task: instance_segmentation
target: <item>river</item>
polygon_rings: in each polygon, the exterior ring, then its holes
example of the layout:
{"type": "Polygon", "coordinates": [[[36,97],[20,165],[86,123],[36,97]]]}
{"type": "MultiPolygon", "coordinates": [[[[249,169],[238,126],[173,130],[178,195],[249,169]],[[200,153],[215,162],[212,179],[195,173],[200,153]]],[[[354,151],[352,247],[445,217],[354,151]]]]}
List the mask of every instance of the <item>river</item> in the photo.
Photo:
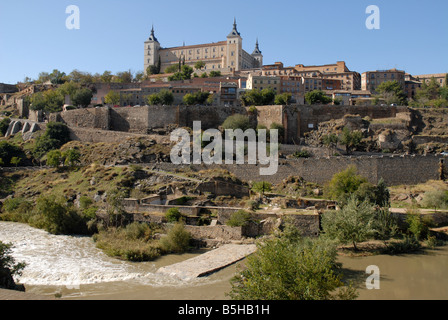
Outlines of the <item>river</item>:
{"type": "MultiPolygon", "coordinates": [[[[185,281],[155,273],[159,268],[197,256],[200,252],[178,255],[171,255],[162,257],[153,262],[133,263],[110,258],[97,248],[90,237],[56,236],[21,223],[0,222],[0,241],[13,244],[13,256],[17,262],[23,262],[27,264],[22,276],[16,279],[19,283],[24,284],[27,292],[51,296],[57,295],[63,299],[80,299],[163,300],[218,300],[227,299],[226,293],[230,291],[230,280],[236,272],[238,263],[226,268],[207,277],[185,281]]],[[[355,258],[339,257],[345,272],[355,283],[359,292],[359,298],[364,300],[379,299],[391,300],[396,299],[448,299],[448,277],[444,276],[448,263],[448,247],[443,247],[421,254],[394,256],[375,256],[355,258]],[[380,290],[367,290],[364,281],[369,275],[364,272],[369,265],[377,265],[380,272],[380,290]]]]}

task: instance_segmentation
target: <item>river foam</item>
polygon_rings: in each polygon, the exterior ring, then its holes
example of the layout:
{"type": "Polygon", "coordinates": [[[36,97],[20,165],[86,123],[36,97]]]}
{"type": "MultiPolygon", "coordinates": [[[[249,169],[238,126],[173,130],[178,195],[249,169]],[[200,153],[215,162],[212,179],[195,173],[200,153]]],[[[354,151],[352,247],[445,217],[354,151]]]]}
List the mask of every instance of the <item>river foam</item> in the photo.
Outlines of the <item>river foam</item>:
{"type": "Polygon", "coordinates": [[[7,222],[0,222],[0,241],[13,244],[12,255],[17,262],[25,262],[26,266],[21,277],[17,277],[16,281],[25,285],[63,286],[76,288],[81,285],[110,282],[133,281],[153,286],[180,285],[179,280],[155,274],[157,267],[154,263],[133,263],[119,260],[109,257],[96,247],[91,237],[55,235],[50,234],[42,230],[36,229],[24,224],[7,222]]]}

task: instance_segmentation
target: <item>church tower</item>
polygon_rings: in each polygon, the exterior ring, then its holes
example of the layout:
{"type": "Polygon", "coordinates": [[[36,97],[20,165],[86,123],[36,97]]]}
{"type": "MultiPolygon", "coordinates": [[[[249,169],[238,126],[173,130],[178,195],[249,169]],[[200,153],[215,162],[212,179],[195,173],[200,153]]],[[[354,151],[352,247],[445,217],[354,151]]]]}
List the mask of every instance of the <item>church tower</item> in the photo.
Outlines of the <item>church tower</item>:
{"type": "Polygon", "coordinates": [[[159,54],[160,44],[155,36],[154,29],[154,27],[152,27],[151,32],[151,34],[147,41],[145,41],[144,46],[145,44],[144,53],[144,70],[145,74],[147,72],[147,68],[152,65],[157,66],[159,61],[159,54]]]}
{"type": "Polygon", "coordinates": [[[242,69],[242,39],[240,34],[237,29],[236,18],[234,21],[233,28],[231,32],[227,37],[227,57],[226,66],[229,71],[238,71],[242,69]]]}
{"type": "Polygon", "coordinates": [[[259,46],[258,37],[257,39],[254,51],[253,52],[251,55],[257,62],[258,65],[254,66],[255,67],[261,68],[263,65],[263,57],[262,53],[259,48],[259,46]]]}

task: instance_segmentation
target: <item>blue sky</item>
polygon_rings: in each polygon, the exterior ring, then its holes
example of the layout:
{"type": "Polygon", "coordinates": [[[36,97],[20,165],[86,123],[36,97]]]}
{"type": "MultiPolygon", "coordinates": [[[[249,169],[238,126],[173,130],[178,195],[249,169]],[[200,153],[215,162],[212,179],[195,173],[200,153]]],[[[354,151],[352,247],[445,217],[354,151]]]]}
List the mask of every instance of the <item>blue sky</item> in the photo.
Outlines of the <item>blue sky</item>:
{"type": "Polygon", "coordinates": [[[35,79],[41,71],[51,72],[54,68],[69,73],[75,69],[94,73],[109,70],[115,72],[130,70],[134,72],[143,70],[143,43],[148,37],[153,23],[156,36],[163,47],[180,46],[184,41],[188,45],[222,41],[231,30],[234,16],[243,39],[243,48],[251,54],[258,36],[265,64],[281,61],[287,66],[299,64],[309,65],[326,64],[345,61],[350,69],[361,73],[370,70],[397,68],[413,74],[437,73],[448,72],[448,24],[446,18],[448,11],[448,1],[440,0],[318,0],[314,1],[288,0],[233,0],[219,1],[215,0],[167,1],[137,0],[18,0],[12,1],[0,0],[0,82],[13,83],[21,81],[27,76],[35,79]],[[64,24],[68,16],[65,12],[68,5],[77,5],[80,10],[80,30],[68,30],[64,24]],[[380,10],[380,30],[368,30],[364,24],[368,16],[365,12],[368,5],[377,5],[380,10]]]}

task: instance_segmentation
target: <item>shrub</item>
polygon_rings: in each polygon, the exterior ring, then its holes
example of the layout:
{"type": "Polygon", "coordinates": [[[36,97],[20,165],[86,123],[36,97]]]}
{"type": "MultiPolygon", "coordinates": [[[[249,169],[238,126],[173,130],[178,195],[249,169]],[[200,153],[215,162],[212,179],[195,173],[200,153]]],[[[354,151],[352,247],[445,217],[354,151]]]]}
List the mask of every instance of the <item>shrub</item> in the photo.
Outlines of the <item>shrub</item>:
{"type": "Polygon", "coordinates": [[[309,151],[305,150],[299,150],[301,151],[296,151],[293,155],[293,157],[298,158],[309,158],[311,157],[311,153],[309,151]]]}
{"type": "Polygon", "coordinates": [[[134,223],[125,228],[110,228],[106,230],[100,230],[93,238],[98,248],[103,250],[108,256],[121,258],[130,261],[140,262],[143,261],[150,261],[158,258],[161,254],[161,250],[159,244],[156,242],[151,242],[147,241],[146,227],[144,225],[134,224],[134,223]]]}
{"type": "Polygon", "coordinates": [[[75,210],[73,206],[66,203],[62,198],[58,199],[54,196],[42,196],[37,200],[34,212],[34,216],[30,220],[30,224],[36,227],[44,229],[48,232],[54,234],[86,234],[88,233],[86,221],[80,213],[75,210]]]}
{"type": "Polygon", "coordinates": [[[261,182],[255,182],[253,185],[251,190],[255,192],[260,193],[264,195],[265,192],[270,192],[272,189],[272,184],[268,182],[264,181],[259,181],[261,182]]]}
{"type": "Polygon", "coordinates": [[[1,136],[5,136],[9,127],[11,120],[9,118],[5,118],[0,121],[0,132],[1,136]]]}
{"type": "Polygon", "coordinates": [[[424,195],[422,204],[426,207],[429,208],[434,208],[435,212],[438,209],[444,209],[447,207],[448,203],[448,195],[446,191],[440,190],[435,190],[431,191],[427,191],[424,195]]]}
{"type": "Polygon", "coordinates": [[[176,223],[168,232],[166,236],[162,237],[160,241],[160,246],[164,252],[173,253],[181,253],[185,252],[189,249],[190,245],[191,236],[189,232],[185,230],[183,223],[176,223]]]}
{"type": "Polygon", "coordinates": [[[251,218],[251,214],[243,210],[239,210],[239,211],[233,213],[230,218],[226,223],[226,225],[233,227],[241,227],[247,225],[251,218]]]}
{"type": "Polygon", "coordinates": [[[228,295],[235,300],[316,300],[355,299],[357,295],[356,290],[350,286],[343,289],[342,275],[339,271],[339,266],[336,261],[337,255],[335,246],[322,238],[316,239],[306,239],[281,237],[271,239],[259,244],[257,252],[247,258],[245,264],[245,268],[241,271],[231,280],[232,288],[228,295]]]}
{"type": "Polygon", "coordinates": [[[180,212],[178,208],[171,208],[166,212],[165,216],[167,220],[167,222],[171,223],[176,222],[177,222],[182,218],[182,214],[180,212]]]}
{"type": "Polygon", "coordinates": [[[37,138],[33,151],[33,155],[37,158],[40,158],[52,150],[59,149],[61,146],[70,141],[70,134],[69,130],[67,126],[61,123],[50,122],[47,126],[45,133],[37,138]]]}
{"type": "Polygon", "coordinates": [[[375,209],[368,201],[360,202],[355,197],[351,197],[346,206],[339,211],[335,211],[335,210],[327,212],[322,216],[322,228],[325,235],[332,239],[338,240],[342,244],[352,243],[355,250],[358,250],[356,244],[369,239],[373,235],[375,231],[373,227],[374,223],[374,217],[375,209]]]}
{"type": "Polygon", "coordinates": [[[3,165],[6,166],[14,165],[14,161],[13,158],[22,159],[26,159],[26,157],[24,151],[19,147],[6,141],[0,141],[0,159],[2,159],[3,165]]]}
{"type": "Polygon", "coordinates": [[[418,213],[412,213],[407,215],[406,219],[407,229],[408,234],[412,235],[416,240],[421,240],[426,239],[429,233],[429,230],[433,223],[431,218],[429,217],[423,217],[418,213]]]}
{"type": "Polygon", "coordinates": [[[251,128],[250,122],[248,117],[240,114],[236,114],[231,116],[230,116],[226,119],[222,125],[223,129],[231,129],[233,130],[240,129],[244,131],[251,128]]]}
{"type": "Polygon", "coordinates": [[[15,259],[12,256],[12,244],[6,244],[0,241],[0,288],[16,290],[20,288],[21,291],[25,291],[23,287],[18,287],[14,282],[14,276],[19,276],[22,274],[22,270],[26,267],[25,263],[16,263],[15,259]]]}

